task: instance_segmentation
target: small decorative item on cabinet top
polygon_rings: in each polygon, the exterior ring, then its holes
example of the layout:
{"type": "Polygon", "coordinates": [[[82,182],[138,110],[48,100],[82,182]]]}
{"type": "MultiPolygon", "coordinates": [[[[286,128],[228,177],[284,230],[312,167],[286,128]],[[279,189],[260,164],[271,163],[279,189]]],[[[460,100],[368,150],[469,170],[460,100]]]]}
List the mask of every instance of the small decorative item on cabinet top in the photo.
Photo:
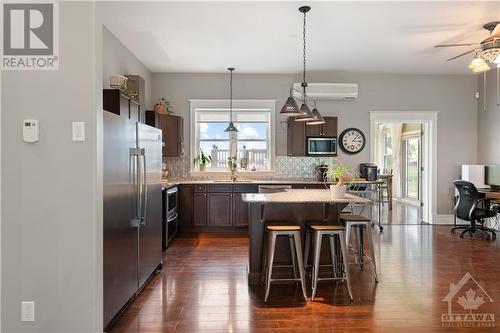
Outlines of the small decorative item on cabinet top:
{"type": "Polygon", "coordinates": [[[127,77],[120,75],[111,75],[110,78],[110,87],[114,89],[119,89],[121,90],[126,88],[127,82],[127,77]]]}
{"type": "Polygon", "coordinates": [[[229,170],[233,172],[236,171],[237,165],[237,161],[236,157],[228,157],[228,166],[229,170]]]}
{"type": "Polygon", "coordinates": [[[170,102],[170,101],[163,97],[158,100],[158,101],[155,105],[154,110],[159,113],[162,114],[172,114],[173,112],[173,108],[170,102]]]}

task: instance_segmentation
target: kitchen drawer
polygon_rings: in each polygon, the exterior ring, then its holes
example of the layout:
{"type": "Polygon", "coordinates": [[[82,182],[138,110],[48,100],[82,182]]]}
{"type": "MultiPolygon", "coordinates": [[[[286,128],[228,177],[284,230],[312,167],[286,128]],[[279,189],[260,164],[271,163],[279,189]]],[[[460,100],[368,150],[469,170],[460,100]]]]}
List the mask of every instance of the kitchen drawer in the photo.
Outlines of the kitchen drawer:
{"type": "Polygon", "coordinates": [[[232,185],[230,184],[209,184],[208,187],[208,192],[232,192],[232,185]]]}
{"type": "Polygon", "coordinates": [[[233,192],[240,193],[258,193],[258,185],[240,184],[236,185],[233,185],[233,192]]]}
{"type": "Polygon", "coordinates": [[[207,188],[207,185],[205,184],[195,184],[194,187],[194,192],[206,192],[207,188]]]}

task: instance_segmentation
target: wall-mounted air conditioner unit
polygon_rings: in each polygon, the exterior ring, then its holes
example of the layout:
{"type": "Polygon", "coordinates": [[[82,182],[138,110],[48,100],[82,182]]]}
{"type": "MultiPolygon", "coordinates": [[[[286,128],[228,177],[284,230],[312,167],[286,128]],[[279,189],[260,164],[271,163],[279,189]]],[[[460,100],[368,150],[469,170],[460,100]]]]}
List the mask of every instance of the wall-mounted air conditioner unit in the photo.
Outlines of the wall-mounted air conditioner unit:
{"type": "MultiPolygon", "coordinates": [[[[311,98],[319,100],[355,100],[358,96],[358,85],[354,83],[309,83],[306,91],[308,96],[311,98]]],[[[293,88],[299,91],[302,91],[301,83],[294,83],[293,88]]],[[[298,99],[302,99],[302,95],[296,91],[294,91],[294,97],[298,99]]]]}

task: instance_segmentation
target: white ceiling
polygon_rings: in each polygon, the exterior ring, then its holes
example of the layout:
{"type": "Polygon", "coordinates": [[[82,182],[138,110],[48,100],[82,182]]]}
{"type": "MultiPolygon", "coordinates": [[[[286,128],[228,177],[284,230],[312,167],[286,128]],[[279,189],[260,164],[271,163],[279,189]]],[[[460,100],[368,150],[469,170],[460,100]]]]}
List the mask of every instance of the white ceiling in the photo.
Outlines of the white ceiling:
{"type": "Polygon", "coordinates": [[[307,34],[308,68],[313,71],[347,71],[371,73],[454,73],[459,74],[468,73],[467,65],[472,58],[472,54],[448,63],[446,59],[470,49],[465,47],[443,49],[433,48],[435,44],[462,42],[478,42],[488,36],[488,32],[480,27],[488,21],[500,21],[500,2],[262,2],[119,2],[98,4],[106,26],[153,72],[225,72],[228,66],[235,66],[240,73],[296,73],[302,70],[302,17],[296,8],[307,3],[312,9],[308,16],[307,34]]]}

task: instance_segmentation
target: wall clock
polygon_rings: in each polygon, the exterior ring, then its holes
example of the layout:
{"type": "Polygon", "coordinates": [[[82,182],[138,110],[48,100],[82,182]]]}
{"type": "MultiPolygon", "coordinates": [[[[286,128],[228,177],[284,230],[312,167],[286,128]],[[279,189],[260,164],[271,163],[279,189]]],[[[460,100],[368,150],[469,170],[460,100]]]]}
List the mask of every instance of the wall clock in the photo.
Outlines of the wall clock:
{"type": "Polygon", "coordinates": [[[340,147],[345,153],[350,154],[356,154],[360,152],[364,149],[366,143],[366,139],[364,133],[360,130],[356,128],[347,128],[340,134],[339,139],[340,147]]]}

